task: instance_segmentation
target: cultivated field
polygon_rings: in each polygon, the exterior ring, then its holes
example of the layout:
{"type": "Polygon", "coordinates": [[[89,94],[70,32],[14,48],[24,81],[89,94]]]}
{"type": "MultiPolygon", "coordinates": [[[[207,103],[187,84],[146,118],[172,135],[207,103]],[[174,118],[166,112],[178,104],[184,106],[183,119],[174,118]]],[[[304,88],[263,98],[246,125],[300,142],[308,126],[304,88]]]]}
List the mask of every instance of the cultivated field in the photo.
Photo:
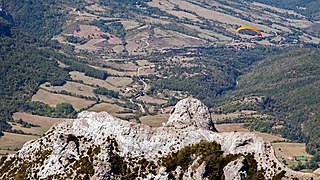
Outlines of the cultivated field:
{"type": "Polygon", "coordinates": [[[111,33],[104,32],[99,28],[95,26],[87,25],[80,25],[79,27],[79,31],[75,31],[74,34],[75,35],[79,37],[87,38],[98,39],[104,39],[100,36],[102,35],[106,35],[111,38],[108,41],[109,44],[116,45],[122,44],[122,41],[114,35],[110,34],[111,33]]]}
{"type": "Polygon", "coordinates": [[[49,85],[46,83],[41,85],[40,87],[48,91],[54,92],[58,92],[65,91],[72,93],[76,95],[80,95],[89,97],[93,97],[95,96],[93,92],[93,90],[94,88],[90,86],[74,82],[68,82],[62,86],[55,86],[49,85]]]}
{"type": "MultiPolygon", "coordinates": [[[[78,80],[83,81],[84,84],[88,84],[88,85],[104,87],[105,88],[116,91],[119,91],[119,88],[117,88],[106,81],[99,79],[87,76],[83,73],[75,71],[73,71],[69,73],[70,75],[73,80],[78,80]]],[[[110,76],[108,79],[111,78],[110,76]]]]}
{"type": "Polygon", "coordinates": [[[92,11],[104,12],[105,10],[105,9],[97,4],[92,4],[94,5],[88,6],[85,8],[92,11]]]}
{"type": "Polygon", "coordinates": [[[258,112],[249,110],[245,110],[240,112],[238,111],[232,113],[224,114],[212,114],[211,116],[213,121],[222,121],[228,119],[234,119],[240,117],[268,117],[265,115],[258,114],[256,113],[258,112]]]}
{"type": "Polygon", "coordinates": [[[167,114],[163,115],[149,116],[144,116],[140,118],[141,122],[141,123],[154,127],[158,127],[162,126],[162,123],[167,122],[167,121],[169,117],[169,115],[165,115],[167,114]]]}
{"type": "Polygon", "coordinates": [[[88,111],[98,112],[102,112],[103,111],[107,112],[111,115],[114,116],[118,116],[117,112],[120,111],[124,110],[124,108],[114,104],[106,103],[101,103],[99,104],[98,104],[89,109],[88,111]]]}
{"type": "Polygon", "coordinates": [[[14,154],[17,152],[13,150],[4,150],[0,149],[0,158],[2,154],[3,155],[14,154]]]}
{"type": "Polygon", "coordinates": [[[77,110],[79,110],[85,107],[87,107],[96,102],[92,101],[86,100],[79,98],[61,94],[57,94],[46,91],[46,90],[41,89],[32,97],[32,101],[39,101],[49,105],[50,106],[54,107],[58,104],[63,103],[69,103],[77,110]]]}
{"type": "Polygon", "coordinates": [[[5,135],[0,138],[0,149],[5,150],[13,150],[20,149],[23,145],[26,142],[35,139],[39,138],[39,136],[30,135],[26,135],[10,133],[4,132],[5,135]]]}
{"type": "Polygon", "coordinates": [[[154,66],[155,64],[150,62],[146,60],[138,60],[135,62],[137,62],[139,66],[154,66]]]}
{"type": "MultiPolygon", "coordinates": [[[[289,167],[293,165],[296,165],[300,162],[296,160],[297,155],[298,156],[306,156],[309,161],[313,156],[307,153],[306,150],[306,145],[303,143],[295,143],[283,142],[279,142],[277,143],[272,143],[273,148],[274,146],[275,153],[278,158],[278,159],[285,160],[288,166],[289,167]]],[[[304,163],[304,161],[301,162],[304,163]]]]}
{"type": "Polygon", "coordinates": [[[137,71],[137,69],[138,67],[134,64],[130,62],[120,63],[112,62],[108,62],[105,64],[113,68],[117,69],[121,69],[127,71],[137,71]]]}
{"type": "MultiPolygon", "coordinates": [[[[233,123],[231,124],[215,124],[215,126],[219,133],[220,132],[250,132],[249,130],[242,127],[240,123],[233,123]]],[[[261,137],[266,141],[272,142],[275,141],[280,141],[285,140],[284,138],[269,134],[265,133],[264,133],[253,131],[252,133],[256,134],[256,135],[261,137]]]]}
{"type": "MultiPolygon", "coordinates": [[[[122,46],[122,40],[117,37],[114,35],[103,31],[98,27],[90,25],[85,25],[80,23],[76,25],[72,24],[66,27],[62,34],[58,36],[54,37],[54,39],[58,40],[60,43],[67,44],[75,46],[76,51],[77,50],[85,50],[93,52],[96,51],[103,49],[106,50],[111,50],[112,52],[112,48],[116,46],[122,46]],[[65,40],[64,36],[74,36],[84,38],[88,40],[89,41],[84,44],[76,44],[70,43],[65,40]],[[100,36],[102,36],[103,35],[107,36],[110,38],[108,40],[100,36]]],[[[83,13],[85,14],[80,13],[80,17],[77,12],[75,12],[79,17],[78,21],[79,20],[87,20],[92,21],[96,20],[94,15],[89,14],[87,13],[83,13]]],[[[97,5],[93,5],[87,8],[91,9],[94,8],[98,8],[102,11],[102,7],[97,5]]]]}
{"type": "Polygon", "coordinates": [[[140,24],[138,22],[134,21],[121,21],[121,22],[126,30],[128,30],[136,28],[140,26],[140,24]]]}
{"type": "Polygon", "coordinates": [[[22,120],[33,124],[38,125],[41,127],[24,128],[19,124],[15,124],[17,125],[13,126],[13,129],[19,129],[27,133],[30,133],[38,135],[42,135],[52,127],[55,123],[63,121],[68,119],[58,118],[54,118],[41,116],[35,115],[30,114],[22,112],[17,112],[13,114],[14,121],[15,120],[17,120],[22,119],[22,120]]]}
{"type": "Polygon", "coordinates": [[[282,142],[278,142],[276,143],[272,143],[273,146],[275,150],[275,153],[280,156],[287,157],[293,157],[302,155],[307,157],[308,158],[314,157],[313,156],[307,153],[306,150],[306,145],[303,143],[296,143],[282,142]]]}
{"type": "Polygon", "coordinates": [[[129,85],[134,81],[130,78],[124,77],[109,77],[106,79],[106,83],[107,82],[111,84],[116,87],[124,87],[129,85]]]}
{"type": "MultiPolygon", "coordinates": [[[[273,31],[277,32],[277,30],[271,28],[266,26],[250,22],[233,16],[219,12],[214,10],[210,10],[183,0],[166,0],[169,2],[174,5],[176,5],[183,9],[196,13],[197,15],[210,20],[217,21],[218,21],[222,23],[232,24],[243,25],[253,26],[266,31],[273,31]]],[[[162,1],[158,0],[154,0],[152,6],[162,8],[163,4],[162,1]]],[[[166,9],[163,9],[168,11],[166,12],[171,12],[166,9]]]]}
{"type": "Polygon", "coordinates": [[[76,45],[75,48],[79,50],[86,50],[94,52],[92,51],[99,51],[97,50],[102,49],[102,47],[98,45],[106,41],[105,39],[90,39],[87,43],[80,45],[76,45]]]}
{"type": "Polygon", "coordinates": [[[163,104],[167,103],[167,101],[165,100],[159,99],[152,97],[151,97],[147,95],[145,96],[141,96],[137,98],[140,100],[141,100],[146,103],[150,103],[163,104]]]}
{"type": "Polygon", "coordinates": [[[90,66],[96,69],[105,71],[109,73],[110,75],[121,76],[136,76],[137,74],[137,72],[135,71],[129,71],[123,72],[125,71],[119,71],[109,68],[100,67],[94,66],[90,66]]]}
{"type": "Polygon", "coordinates": [[[156,74],[156,71],[154,66],[142,66],[144,67],[139,67],[139,71],[138,69],[139,73],[139,76],[144,76],[152,74],[156,74]]]}
{"type": "Polygon", "coordinates": [[[233,112],[235,113],[221,114],[212,114],[211,116],[213,121],[221,121],[227,119],[231,119],[229,118],[233,119],[238,118],[240,114],[239,112],[233,112]]]}

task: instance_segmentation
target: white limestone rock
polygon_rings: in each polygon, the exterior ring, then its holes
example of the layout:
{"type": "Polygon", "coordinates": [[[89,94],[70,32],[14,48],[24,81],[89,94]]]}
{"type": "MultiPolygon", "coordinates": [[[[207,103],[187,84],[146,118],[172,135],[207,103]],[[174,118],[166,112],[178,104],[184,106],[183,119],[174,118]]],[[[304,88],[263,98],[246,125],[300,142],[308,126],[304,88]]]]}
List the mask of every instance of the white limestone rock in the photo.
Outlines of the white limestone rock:
{"type": "Polygon", "coordinates": [[[245,171],[243,171],[244,163],[244,157],[241,157],[237,159],[233,161],[232,161],[226,165],[223,169],[225,177],[226,180],[241,180],[246,179],[247,175],[245,171]]]}
{"type": "Polygon", "coordinates": [[[202,128],[208,130],[216,131],[216,130],[212,121],[211,116],[209,110],[202,102],[197,99],[190,97],[187,98],[182,100],[178,102],[174,108],[172,109],[171,114],[165,126],[173,126],[177,128],[183,128],[189,126],[193,126],[198,128],[202,128]]]}
{"type": "MultiPolygon", "coordinates": [[[[74,178],[78,175],[79,165],[75,165],[75,162],[86,162],[88,158],[93,167],[85,167],[88,169],[92,168],[93,173],[91,179],[114,179],[119,177],[111,171],[112,161],[116,154],[124,160],[134,163],[133,159],[139,159],[144,158],[156,162],[161,157],[177,151],[187,146],[198,143],[202,140],[220,143],[222,151],[226,154],[246,154],[253,153],[259,169],[268,170],[265,177],[269,178],[284,170],[294,175],[296,173],[287,168],[276,159],[273,149],[269,142],[264,142],[262,138],[250,133],[233,132],[229,133],[217,133],[211,120],[210,114],[207,107],[198,100],[192,98],[188,98],[178,102],[168,122],[163,127],[153,128],[146,125],[132,123],[115,118],[105,112],[98,113],[92,112],[81,112],[76,120],[67,120],[61,123],[55,125],[43,136],[38,139],[27,142],[17,154],[9,157],[5,162],[11,162],[11,166],[4,174],[0,174],[0,179],[4,179],[17,168],[28,162],[33,162],[28,168],[28,175],[27,179],[32,179],[36,177],[45,179],[51,176],[58,175],[63,178],[69,177],[74,178]]],[[[185,172],[180,171],[186,179],[202,179],[205,169],[205,162],[199,163],[195,160],[189,169],[185,172]]],[[[168,174],[165,167],[158,167],[159,171],[154,173],[150,173],[146,175],[146,179],[168,179],[168,174]]],[[[237,169],[242,164],[237,162],[235,168],[230,164],[225,170],[225,175],[232,177],[234,176],[228,172],[233,168],[237,169]]]]}

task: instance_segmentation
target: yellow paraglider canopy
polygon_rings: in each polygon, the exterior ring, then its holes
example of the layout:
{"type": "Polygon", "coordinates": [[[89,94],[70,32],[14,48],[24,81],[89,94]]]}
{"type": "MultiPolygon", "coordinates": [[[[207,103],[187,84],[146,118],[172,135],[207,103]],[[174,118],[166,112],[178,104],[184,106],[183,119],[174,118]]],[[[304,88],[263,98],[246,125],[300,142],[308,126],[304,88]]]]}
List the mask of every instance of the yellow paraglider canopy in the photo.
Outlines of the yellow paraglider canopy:
{"type": "Polygon", "coordinates": [[[248,29],[252,30],[256,32],[262,37],[262,34],[260,30],[254,27],[248,26],[242,26],[236,30],[237,34],[240,30],[248,29]]]}

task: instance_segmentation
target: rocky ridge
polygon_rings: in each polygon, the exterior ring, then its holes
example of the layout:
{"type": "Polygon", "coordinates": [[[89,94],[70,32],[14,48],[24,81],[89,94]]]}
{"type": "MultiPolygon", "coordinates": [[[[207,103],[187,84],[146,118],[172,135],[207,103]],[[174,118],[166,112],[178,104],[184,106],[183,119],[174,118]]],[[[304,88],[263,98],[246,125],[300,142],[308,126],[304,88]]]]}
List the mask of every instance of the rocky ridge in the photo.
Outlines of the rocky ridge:
{"type": "Polygon", "coordinates": [[[226,179],[245,179],[252,171],[262,174],[264,178],[269,179],[281,173],[289,179],[293,177],[303,179],[310,178],[315,175],[294,172],[287,168],[276,159],[271,143],[265,141],[251,133],[232,132],[228,133],[218,133],[214,127],[208,108],[198,100],[193,98],[187,98],[179,102],[172,111],[170,118],[162,127],[154,128],[145,125],[128,122],[117,119],[105,112],[98,113],[90,112],[80,112],[78,119],[65,121],[54,126],[41,138],[27,142],[17,154],[1,158],[0,163],[0,179],[15,179],[19,178],[32,179],[58,178],[67,179],[118,179],[122,178],[157,179],[179,178],[188,179],[208,179],[211,171],[209,164],[206,159],[213,158],[211,154],[222,153],[218,158],[228,158],[227,164],[220,168],[226,179]],[[180,156],[186,159],[182,161],[173,162],[169,161],[174,158],[179,160],[180,156]],[[214,153],[210,147],[216,147],[214,153]],[[209,150],[203,148],[205,145],[209,150]],[[249,171],[251,167],[255,168],[249,171]]]}

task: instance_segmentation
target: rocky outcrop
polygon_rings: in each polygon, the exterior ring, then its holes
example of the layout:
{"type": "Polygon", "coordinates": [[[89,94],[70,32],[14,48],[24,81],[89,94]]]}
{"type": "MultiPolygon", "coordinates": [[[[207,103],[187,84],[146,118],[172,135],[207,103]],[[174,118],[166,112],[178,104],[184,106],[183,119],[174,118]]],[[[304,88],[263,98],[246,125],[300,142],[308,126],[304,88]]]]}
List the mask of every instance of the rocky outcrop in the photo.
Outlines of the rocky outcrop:
{"type": "Polygon", "coordinates": [[[247,174],[243,167],[245,166],[244,163],[245,158],[243,157],[241,157],[227,164],[223,169],[225,177],[225,179],[235,180],[239,180],[246,179],[247,175],[247,174]]]}
{"type": "MultiPolygon", "coordinates": [[[[263,171],[266,178],[270,178],[283,170],[290,171],[275,158],[271,145],[253,134],[236,132],[228,133],[217,133],[211,120],[209,111],[199,100],[188,98],[181,101],[176,105],[168,122],[163,127],[153,128],[145,125],[132,123],[117,119],[105,112],[98,113],[90,112],[80,112],[78,119],[65,121],[52,127],[44,136],[26,143],[17,154],[0,160],[0,179],[16,178],[35,179],[53,178],[72,179],[117,179],[123,177],[130,179],[141,177],[148,179],[166,179],[170,177],[189,179],[206,179],[209,172],[205,159],[210,158],[211,154],[199,147],[204,153],[200,155],[190,154],[188,147],[203,142],[215,142],[219,144],[219,149],[208,149],[212,151],[221,152],[226,155],[243,156],[252,155],[257,169],[263,171]],[[191,162],[187,164],[166,163],[162,158],[173,156],[183,156],[191,162]],[[183,150],[184,154],[174,154],[183,150]]],[[[241,158],[222,166],[226,178],[241,177],[246,174],[241,169],[241,158]]]]}
{"type": "Polygon", "coordinates": [[[165,126],[173,126],[177,128],[184,128],[188,126],[192,126],[208,130],[217,131],[215,128],[211,118],[211,115],[208,108],[200,101],[194,98],[190,97],[189,97],[178,102],[174,108],[172,109],[171,114],[165,126]]]}

